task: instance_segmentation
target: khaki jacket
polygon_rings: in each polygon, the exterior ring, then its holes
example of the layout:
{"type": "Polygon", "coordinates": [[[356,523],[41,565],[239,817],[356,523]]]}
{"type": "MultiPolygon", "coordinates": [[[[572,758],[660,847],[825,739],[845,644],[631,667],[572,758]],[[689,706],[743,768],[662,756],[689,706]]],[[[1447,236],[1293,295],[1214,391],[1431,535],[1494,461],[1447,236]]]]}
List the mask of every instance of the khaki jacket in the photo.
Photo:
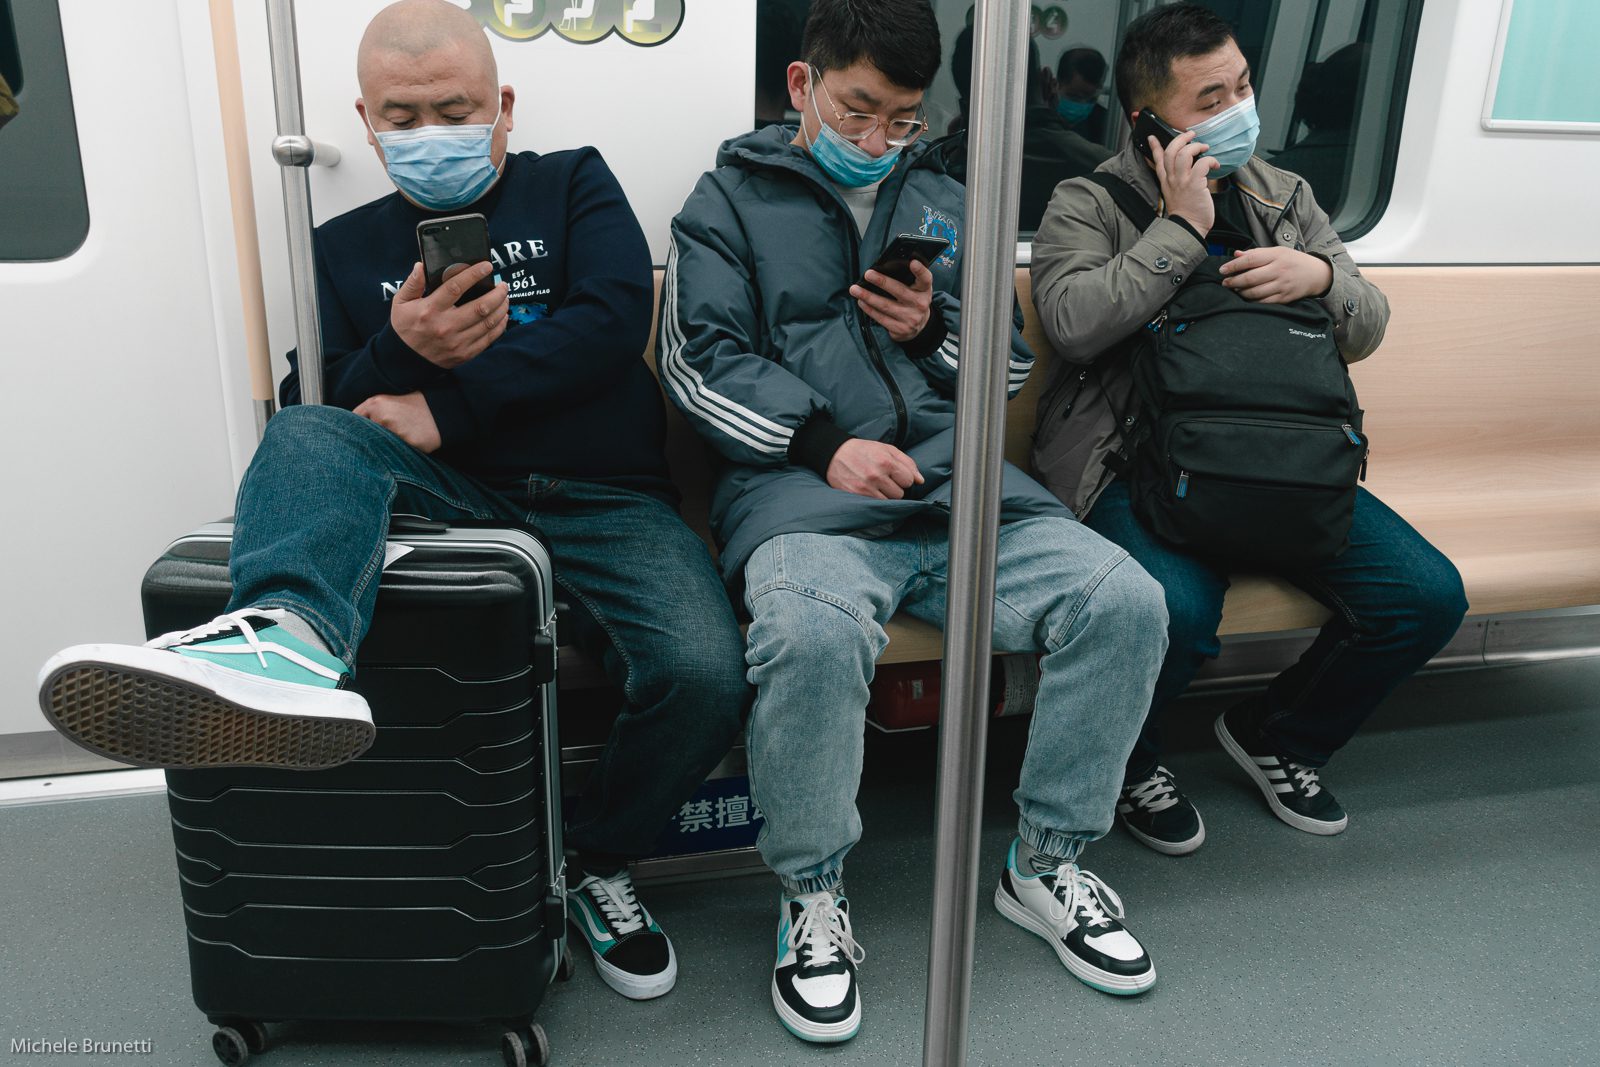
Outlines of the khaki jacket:
{"type": "MultiPolygon", "coordinates": [[[[1131,383],[1125,363],[1112,359],[1120,343],[1152,318],[1208,253],[1185,226],[1165,217],[1156,175],[1130,146],[1097,168],[1129,182],[1161,215],[1142,235],[1120,211],[1105,190],[1083,177],[1058,185],[1033,241],[1031,267],[1033,298],[1045,332],[1058,356],[1039,406],[1033,461],[1038,478],[1079,516],[1085,516],[1112,476],[1102,461],[1120,446],[1108,390],[1120,411],[1131,407],[1131,383]]],[[[1347,364],[1367,357],[1381,342],[1390,312],[1383,293],[1363,278],[1305,182],[1254,157],[1236,175],[1254,242],[1259,246],[1281,245],[1326,258],[1334,268],[1332,287],[1319,299],[1332,318],[1335,340],[1347,364]]]]}

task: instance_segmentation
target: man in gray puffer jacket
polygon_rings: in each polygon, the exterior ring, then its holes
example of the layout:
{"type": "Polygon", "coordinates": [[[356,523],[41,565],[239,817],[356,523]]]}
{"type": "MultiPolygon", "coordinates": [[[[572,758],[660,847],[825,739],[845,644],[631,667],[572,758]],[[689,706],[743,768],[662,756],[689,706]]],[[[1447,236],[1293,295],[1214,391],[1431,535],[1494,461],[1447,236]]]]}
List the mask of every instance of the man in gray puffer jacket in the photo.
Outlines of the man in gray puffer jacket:
{"type": "MultiPolygon", "coordinates": [[[[1207,256],[1226,256],[1224,283],[1248,300],[1280,304],[1313,297],[1325,308],[1343,360],[1352,364],[1376,350],[1388,320],[1388,301],[1358,269],[1304,181],[1251,156],[1258,128],[1250,72],[1228,23],[1198,4],[1161,7],[1129,24],[1117,62],[1117,84],[1125,115],[1149,108],[1179,132],[1164,149],[1151,137],[1149,159],[1132,144],[1098,169],[1129,184],[1159,215],[1143,232],[1119,210],[1108,191],[1084,177],[1058,186],[1034,240],[1031,268],[1039,317],[1061,359],[1041,401],[1033,461],[1041,479],[1092,528],[1129,550],[1164,586],[1170,618],[1169,651],[1156,686],[1149,718],[1129,762],[1117,816],[1138,840],[1167,855],[1191,853],[1205,841],[1204,822],[1161,762],[1156,719],[1220,647],[1216,636],[1229,579],[1226,564],[1171,547],[1151,533],[1133,513],[1128,485],[1104,461],[1122,445],[1115,414],[1132,410],[1132,381],[1120,344],[1150,321],[1207,256]]],[[[1333,559],[1284,576],[1332,609],[1332,617],[1300,660],[1273,680],[1266,693],[1236,705],[1214,723],[1221,745],[1261,790],[1272,813],[1308,834],[1335,835],[1348,825],[1345,811],[1320,778],[1320,771],[1394,687],[1429,660],[1454,634],[1466,609],[1460,577],[1450,561],[1376,497],[1359,489],[1347,549],[1333,559]]]]}
{"type": "MultiPolygon", "coordinates": [[[[660,373],[668,394],[714,449],[721,463],[711,511],[726,578],[752,616],[746,656],[757,695],[748,735],[752,789],[766,820],[759,848],[784,885],[771,997],[782,1024],[807,1041],[844,1041],[854,1035],[862,1017],[855,968],[862,958],[842,890],[843,860],[862,832],[856,805],[868,684],[887,641],[883,626],[898,609],[942,626],[945,617],[955,378],[962,360],[1008,359],[1013,395],[1026,379],[1033,357],[1017,334],[1009,352],[966,352],[960,344],[960,281],[964,192],[923,142],[922,97],[940,62],[938,27],[926,0],[816,0],[788,85],[803,126],[767,129],[725,144],[673,223],[660,326],[660,373]],[[907,286],[863,267],[903,231],[944,237],[951,247],[907,286]]],[[[1048,941],[1072,973],[1108,993],[1142,993],[1156,977],[1147,953],[1121,925],[1117,895],[1076,863],[1081,848],[1108,830],[1120,775],[1164,652],[1161,589],[1121,551],[1090,531],[1021,470],[1006,469],[993,642],[998,649],[1045,654],[1031,740],[1015,796],[1022,818],[995,896],[1002,913],[1048,941]]]]}

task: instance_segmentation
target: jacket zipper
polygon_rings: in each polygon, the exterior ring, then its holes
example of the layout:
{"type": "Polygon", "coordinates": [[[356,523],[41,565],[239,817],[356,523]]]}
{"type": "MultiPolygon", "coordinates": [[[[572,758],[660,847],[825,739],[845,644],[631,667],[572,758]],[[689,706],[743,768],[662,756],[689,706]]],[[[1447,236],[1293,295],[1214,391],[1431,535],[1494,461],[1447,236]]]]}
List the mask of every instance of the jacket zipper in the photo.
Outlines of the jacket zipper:
{"type": "MultiPolygon", "coordinates": [[[[867,346],[870,361],[879,374],[885,385],[895,411],[895,433],[892,443],[898,448],[904,444],[908,426],[907,412],[903,396],[892,376],[885,358],[871,331],[871,324],[864,319],[860,319],[860,332],[867,346]]],[[[846,222],[852,233],[852,263],[854,276],[859,278],[862,272],[860,265],[860,235],[856,230],[853,218],[848,216],[848,208],[846,222]]]]}

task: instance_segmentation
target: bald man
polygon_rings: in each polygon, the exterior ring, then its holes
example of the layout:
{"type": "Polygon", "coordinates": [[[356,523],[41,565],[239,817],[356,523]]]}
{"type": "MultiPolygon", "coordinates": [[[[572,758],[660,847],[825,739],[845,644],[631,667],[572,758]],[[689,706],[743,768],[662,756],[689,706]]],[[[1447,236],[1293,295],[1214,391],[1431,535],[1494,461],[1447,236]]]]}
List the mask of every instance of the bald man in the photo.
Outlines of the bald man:
{"type": "Polygon", "coordinates": [[[571,636],[601,663],[625,704],[568,825],[581,870],[571,894],[573,920],[591,946],[602,978],[624,996],[642,1000],[667,993],[677,977],[673,946],[634,895],[626,860],[649,853],[663,827],[731,745],[748,702],[741,634],[703,542],[681,522],[663,456],[664,414],[660,390],[641,357],[652,319],[650,250],[619,185],[596,150],[509,153],[516,93],[500,83],[489,42],[473,18],[443,0],[405,0],[379,12],[360,43],[356,110],[397,192],[322,224],[314,234],[329,406],[301,406],[295,355],[281,391],[285,409],[272,420],[240,488],[230,574],[234,592],[226,614],[195,630],[167,635],[147,646],[84,645],[54,656],[41,673],[41,706],[56,728],[91,750],[134,765],[174,767],[261,766],[309,769],[337,765],[364,752],[375,734],[368,706],[349,686],[361,639],[371,621],[390,512],[539,526],[549,540],[561,598],[572,605],[571,636]],[[426,294],[415,229],[423,220],[471,212],[486,217],[491,255],[426,294]],[[462,302],[470,287],[491,279],[487,293],[462,302]]]}

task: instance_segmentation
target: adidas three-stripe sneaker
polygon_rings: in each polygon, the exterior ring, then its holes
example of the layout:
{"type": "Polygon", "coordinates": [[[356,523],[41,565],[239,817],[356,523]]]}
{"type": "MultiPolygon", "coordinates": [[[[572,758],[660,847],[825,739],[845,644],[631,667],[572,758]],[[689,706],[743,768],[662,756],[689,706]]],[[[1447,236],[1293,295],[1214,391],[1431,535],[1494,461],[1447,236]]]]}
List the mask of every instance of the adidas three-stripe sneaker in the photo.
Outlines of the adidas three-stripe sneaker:
{"type": "Polygon", "coordinates": [[[1167,855],[1178,856],[1194,852],[1205,840],[1204,824],[1197,810],[1178,787],[1171,772],[1162,766],[1157,766],[1153,773],[1143,780],[1125,783],[1120,793],[1116,810],[1118,818],[1133,837],[1156,851],[1167,855]]]}
{"type": "Polygon", "coordinates": [[[51,725],[79,746],[122,763],[161,768],[266,767],[307,770],[332,767],[354,759],[370,746],[376,734],[366,699],[348,689],[350,672],[343,662],[295,637],[279,625],[287,616],[283,610],[251,608],[220,616],[199,629],[167,633],[143,645],[89,644],[67,648],[46,662],[39,675],[40,706],[51,725]]]}
{"type": "Polygon", "coordinates": [[[839,1043],[853,1038],[860,1028],[862,1012],[855,967],[865,959],[865,950],[852,938],[848,899],[827,891],[782,898],[777,940],[777,955],[771,986],[772,1002],[781,1022],[795,1036],[814,1043],[839,1043]]]}
{"type": "Polygon", "coordinates": [[[616,874],[605,877],[589,874],[568,892],[569,922],[579,930],[592,951],[598,974],[606,984],[625,997],[639,1001],[663,996],[673,988],[678,972],[673,945],[638,899],[626,867],[616,874]]]}
{"type": "Polygon", "coordinates": [[[1333,794],[1321,783],[1318,769],[1289,760],[1272,751],[1249,719],[1248,704],[1239,704],[1217,717],[1214,730],[1224,749],[1258,786],[1273,813],[1288,825],[1309,833],[1328,836],[1335,835],[1347,829],[1348,816],[1333,794]]]}
{"type": "Polygon", "coordinates": [[[1014,839],[994,897],[996,908],[1003,916],[1049,943],[1067,970],[1086,984],[1102,992],[1125,996],[1143,993],[1155,985],[1156,973],[1147,951],[1119,921],[1125,916],[1120,898],[1096,876],[1069,862],[1036,870],[1018,869],[1018,839],[1014,839]]]}

